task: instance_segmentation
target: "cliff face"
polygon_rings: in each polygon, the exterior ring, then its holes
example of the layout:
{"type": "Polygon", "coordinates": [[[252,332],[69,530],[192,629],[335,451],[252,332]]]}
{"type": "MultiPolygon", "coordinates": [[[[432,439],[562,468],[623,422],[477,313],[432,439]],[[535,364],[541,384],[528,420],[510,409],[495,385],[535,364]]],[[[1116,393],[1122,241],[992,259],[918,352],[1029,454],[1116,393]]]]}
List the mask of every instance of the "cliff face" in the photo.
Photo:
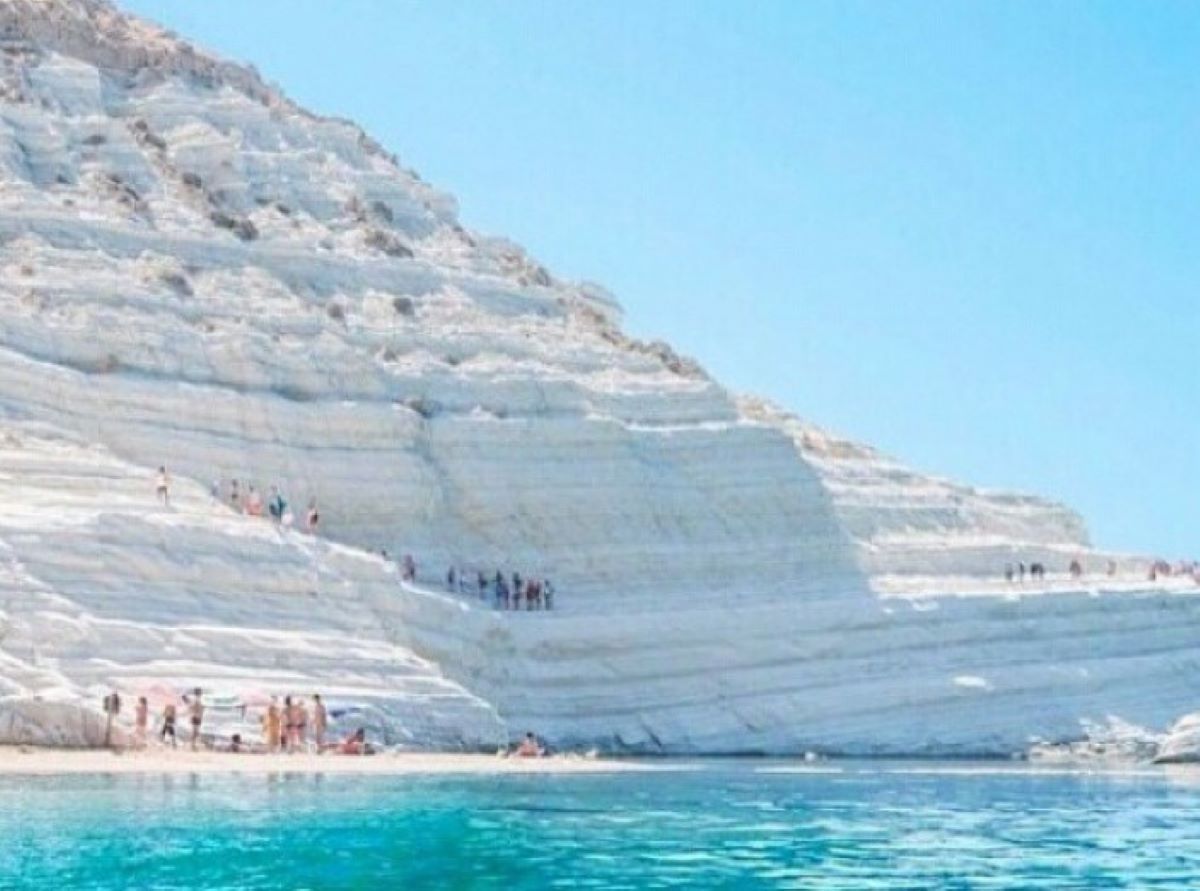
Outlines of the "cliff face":
{"type": "Polygon", "coordinates": [[[983,492],[924,476],[755,401],[735,398],[670,348],[624,336],[617,303],[599,288],[559,281],[512,243],[471,233],[458,222],[453,199],[425,184],[350,123],[308,115],[245,68],[208,57],[174,36],[94,0],[0,0],[0,410],[9,444],[0,545],[9,565],[0,621],[0,695],[79,701],[106,687],[205,682],[236,692],[251,684],[280,692],[330,688],[372,707],[389,738],[486,745],[509,723],[531,724],[565,741],[668,750],[729,751],[817,746],[870,751],[991,750],[1038,733],[1064,735],[1093,712],[1128,706],[1140,719],[1164,721],[1183,705],[1170,677],[1187,643],[1147,651],[1145,636],[1167,608],[1182,634],[1200,622],[1198,599],[1108,578],[1098,599],[1065,582],[1029,589],[1016,606],[991,582],[1007,560],[1103,565],[1073,512],[1040,499],[983,492]],[[475,602],[423,590],[451,564],[552,576],[560,593],[555,614],[495,614],[475,602]],[[235,514],[206,495],[211,479],[278,485],[298,508],[316,498],[327,544],[235,514]],[[392,567],[364,553],[381,549],[418,556],[427,585],[401,586],[392,567]],[[165,463],[183,492],[169,510],[154,505],[152,476],[165,463]]]}

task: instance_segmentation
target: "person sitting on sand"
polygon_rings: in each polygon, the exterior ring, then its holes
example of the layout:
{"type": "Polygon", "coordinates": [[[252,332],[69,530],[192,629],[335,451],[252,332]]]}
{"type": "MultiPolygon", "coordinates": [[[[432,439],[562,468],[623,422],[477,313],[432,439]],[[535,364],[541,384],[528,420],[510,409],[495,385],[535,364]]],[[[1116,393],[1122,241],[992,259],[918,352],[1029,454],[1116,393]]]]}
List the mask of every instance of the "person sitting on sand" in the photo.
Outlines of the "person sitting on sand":
{"type": "Polygon", "coordinates": [[[177,748],[176,717],[176,706],[172,703],[168,703],[164,709],[162,719],[162,726],[160,734],[160,742],[165,742],[166,737],[169,735],[172,741],[172,748],[177,748]]]}
{"type": "Polygon", "coordinates": [[[165,506],[170,506],[169,492],[170,480],[169,476],[164,466],[159,466],[156,478],[156,492],[157,496],[165,506]]]}
{"type": "Polygon", "coordinates": [[[231,738],[229,750],[231,754],[241,754],[244,750],[241,734],[238,733],[234,733],[231,738]]]}
{"type": "Polygon", "coordinates": [[[338,754],[349,755],[371,755],[375,753],[373,747],[365,741],[365,728],[359,728],[348,736],[337,748],[338,754]]]}
{"type": "Polygon", "coordinates": [[[544,755],[544,750],[538,743],[536,736],[531,732],[527,732],[524,738],[515,751],[516,757],[540,757],[544,755]]]}

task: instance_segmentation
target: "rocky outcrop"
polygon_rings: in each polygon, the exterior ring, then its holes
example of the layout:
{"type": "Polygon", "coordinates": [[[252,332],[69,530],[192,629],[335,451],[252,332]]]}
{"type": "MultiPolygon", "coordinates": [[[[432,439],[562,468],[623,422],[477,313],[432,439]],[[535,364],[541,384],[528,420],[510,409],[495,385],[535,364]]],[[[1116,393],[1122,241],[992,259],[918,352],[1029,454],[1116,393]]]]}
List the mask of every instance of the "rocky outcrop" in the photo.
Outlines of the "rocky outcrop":
{"type": "Polygon", "coordinates": [[[617,302],[599,286],[561,281],[511,242],[466,230],[451,197],[430,187],[351,124],[305,113],[247,68],[216,59],[97,0],[0,0],[0,436],[0,491],[14,507],[0,517],[0,694],[25,701],[50,689],[89,704],[102,689],[176,685],[273,692],[323,690],[354,704],[389,741],[482,747],[529,725],[560,741],[641,751],[995,752],[1024,750],[1030,736],[1069,738],[1085,719],[1114,713],[1160,725],[1190,705],[1178,667],[1192,662],[1200,591],[1188,578],[1148,585],[1138,559],[1093,552],[1079,516],[1044,499],[983,491],[921,474],[755,400],[737,398],[669,346],[624,335],[617,302]],[[447,565],[552,576],[560,593],[554,614],[497,614],[476,600],[433,593],[447,565]],[[315,499],[323,516],[321,541],[234,514],[207,494],[212,479],[280,486],[297,510],[315,499]],[[1012,587],[997,578],[1006,561],[1047,564],[1048,581],[1012,587]],[[378,550],[418,555],[423,577],[403,586],[378,550]],[[151,477],[165,463],[178,482],[172,510],[155,507],[151,477]],[[1068,560],[1084,563],[1085,579],[1065,576],[1068,560]]]}

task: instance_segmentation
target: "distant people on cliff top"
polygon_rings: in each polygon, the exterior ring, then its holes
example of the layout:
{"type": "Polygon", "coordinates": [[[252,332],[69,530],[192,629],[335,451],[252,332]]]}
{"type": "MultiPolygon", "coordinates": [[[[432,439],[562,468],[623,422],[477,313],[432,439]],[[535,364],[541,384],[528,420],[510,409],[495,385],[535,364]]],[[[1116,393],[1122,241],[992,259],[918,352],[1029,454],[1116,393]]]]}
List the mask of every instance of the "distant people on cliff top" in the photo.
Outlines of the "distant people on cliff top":
{"type": "Polygon", "coordinates": [[[155,483],[156,497],[162,502],[164,506],[170,507],[170,497],[169,493],[170,485],[170,478],[165,466],[160,466],[157,471],[155,483]]]}
{"type": "MultiPolygon", "coordinates": [[[[295,519],[278,485],[271,485],[265,500],[261,490],[252,483],[246,483],[236,478],[229,480],[227,495],[223,491],[225,487],[220,479],[215,479],[211,482],[209,491],[212,498],[219,501],[226,501],[231,509],[246,516],[259,517],[268,517],[274,524],[287,528],[293,527],[295,519]]],[[[310,500],[305,517],[304,529],[316,535],[320,520],[315,497],[310,500]]]]}
{"type": "MultiPolygon", "coordinates": [[[[1162,578],[1177,577],[1191,578],[1200,584],[1200,564],[1195,561],[1181,561],[1173,566],[1168,560],[1156,559],[1150,563],[1147,577],[1149,581],[1156,581],[1162,578]]],[[[1004,577],[1007,582],[1024,581],[1026,573],[1026,563],[1018,561],[1015,565],[1010,562],[1005,564],[1004,577]]],[[[1085,566],[1080,559],[1074,558],[1067,564],[1067,572],[1072,580],[1081,580],[1085,574],[1085,566]]],[[[1043,581],[1046,577],[1046,566],[1040,562],[1034,562],[1028,565],[1028,573],[1031,580],[1043,581]]],[[[1115,560],[1109,559],[1105,565],[1105,575],[1110,578],[1116,578],[1119,568],[1115,560]]]]}
{"type": "Polygon", "coordinates": [[[498,569],[491,581],[482,570],[476,572],[473,589],[464,570],[451,566],[446,573],[446,587],[448,591],[468,595],[472,593],[485,603],[490,597],[496,610],[521,610],[523,602],[525,611],[550,610],[554,608],[555,589],[550,579],[532,578],[522,578],[520,572],[512,572],[511,579],[498,569]]]}

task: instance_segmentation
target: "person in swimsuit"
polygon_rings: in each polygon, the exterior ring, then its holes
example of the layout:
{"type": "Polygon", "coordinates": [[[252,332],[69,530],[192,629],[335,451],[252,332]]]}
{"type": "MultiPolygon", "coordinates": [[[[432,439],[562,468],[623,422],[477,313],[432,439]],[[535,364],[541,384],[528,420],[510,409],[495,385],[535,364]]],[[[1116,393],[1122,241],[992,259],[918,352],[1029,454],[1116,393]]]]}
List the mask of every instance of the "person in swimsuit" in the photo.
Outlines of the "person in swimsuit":
{"type": "Polygon", "coordinates": [[[284,697],[284,704],[282,710],[282,743],[281,748],[285,751],[289,752],[293,751],[294,739],[294,723],[295,717],[294,715],[295,709],[291,695],[284,697]]]}
{"type": "Polygon", "coordinates": [[[306,740],[308,717],[308,712],[302,701],[298,698],[294,705],[294,735],[296,748],[302,751],[307,750],[307,740],[306,740]]]}
{"type": "Polygon", "coordinates": [[[535,736],[532,732],[527,732],[524,739],[517,748],[515,754],[519,757],[540,757],[544,754],[544,750],[540,747],[535,736]]]}
{"type": "Polygon", "coordinates": [[[281,717],[279,705],[273,696],[263,720],[265,741],[268,752],[274,753],[279,751],[281,743],[281,717]]]}
{"type": "Polygon", "coordinates": [[[205,710],[202,700],[202,689],[197,687],[190,698],[185,697],[185,701],[189,702],[190,721],[192,730],[191,741],[191,747],[193,751],[197,749],[205,710]]]}
{"type": "Polygon", "coordinates": [[[173,704],[167,704],[164,709],[162,720],[162,726],[160,734],[160,742],[164,742],[168,734],[171,738],[173,748],[177,747],[176,720],[176,706],[173,704]]]}
{"type": "Polygon", "coordinates": [[[356,755],[371,754],[372,752],[365,740],[365,728],[359,728],[346,738],[338,748],[339,754],[350,755],[356,755]]]}
{"type": "Polygon", "coordinates": [[[170,478],[164,466],[159,466],[156,478],[156,489],[157,497],[162,501],[164,505],[169,507],[170,503],[169,498],[169,492],[170,478]]]}
{"type": "Polygon", "coordinates": [[[140,746],[144,747],[146,743],[149,718],[149,709],[146,697],[139,697],[135,710],[135,737],[137,742],[140,746]]]}
{"type": "Polygon", "coordinates": [[[313,699],[313,727],[317,751],[320,752],[324,745],[325,734],[327,729],[328,717],[326,708],[319,694],[314,694],[313,699]]]}

